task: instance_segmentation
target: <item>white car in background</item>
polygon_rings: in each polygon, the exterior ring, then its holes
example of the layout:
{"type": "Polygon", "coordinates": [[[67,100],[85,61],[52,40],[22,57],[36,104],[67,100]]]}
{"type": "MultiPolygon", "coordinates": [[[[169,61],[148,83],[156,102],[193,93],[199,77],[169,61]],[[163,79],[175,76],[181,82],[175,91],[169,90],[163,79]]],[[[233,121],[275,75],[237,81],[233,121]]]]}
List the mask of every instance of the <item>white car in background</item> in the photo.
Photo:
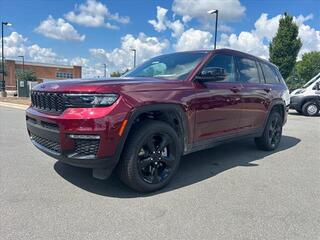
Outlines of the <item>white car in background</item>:
{"type": "Polygon", "coordinates": [[[299,113],[303,114],[307,116],[315,116],[319,114],[320,108],[320,74],[319,72],[316,76],[309,81],[301,88],[295,90],[289,95],[291,95],[290,100],[290,108],[294,109],[299,113]]]}

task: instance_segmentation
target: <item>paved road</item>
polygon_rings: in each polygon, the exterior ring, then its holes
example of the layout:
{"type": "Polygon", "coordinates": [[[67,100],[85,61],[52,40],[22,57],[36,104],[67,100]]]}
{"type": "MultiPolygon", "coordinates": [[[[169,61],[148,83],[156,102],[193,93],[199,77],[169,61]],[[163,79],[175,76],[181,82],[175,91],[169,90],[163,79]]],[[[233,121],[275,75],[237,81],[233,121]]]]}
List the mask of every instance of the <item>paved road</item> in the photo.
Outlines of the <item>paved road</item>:
{"type": "Polygon", "coordinates": [[[0,107],[0,146],[1,150],[0,171],[0,239],[129,239],[240,239],[311,239],[320,239],[320,118],[309,118],[291,114],[285,127],[281,146],[277,152],[269,153],[256,150],[252,141],[243,141],[192,154],[183,158],[179,172],[169,187],[158,193],[149,195],[141,195],[129,190],[114,177],[104,181],[93,179],[89,170],[72,167],[57,162],[34,148],[27,137],[24,120],[24,114],[22,110],[0,107]]]}

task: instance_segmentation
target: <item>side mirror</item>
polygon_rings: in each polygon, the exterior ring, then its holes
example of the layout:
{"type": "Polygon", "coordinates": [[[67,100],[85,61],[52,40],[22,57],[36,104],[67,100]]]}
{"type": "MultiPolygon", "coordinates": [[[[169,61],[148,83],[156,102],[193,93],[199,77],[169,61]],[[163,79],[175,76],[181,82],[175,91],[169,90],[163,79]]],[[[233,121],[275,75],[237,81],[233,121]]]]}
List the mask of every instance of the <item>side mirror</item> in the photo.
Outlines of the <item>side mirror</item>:
{"type": "Polygon", "coordinates": [[[315,86],[317,91],[320,91],[320,82],[317,82],[315,86]]]}
{"type": "Polygon", "coordinates": [[[214,67],[206,67],[201,70],[201,71],[196,77],[196,79],[202,82],[211,81],[221,81],[225,79],[226,77],[225,70],[224,68],[214,67]]]}

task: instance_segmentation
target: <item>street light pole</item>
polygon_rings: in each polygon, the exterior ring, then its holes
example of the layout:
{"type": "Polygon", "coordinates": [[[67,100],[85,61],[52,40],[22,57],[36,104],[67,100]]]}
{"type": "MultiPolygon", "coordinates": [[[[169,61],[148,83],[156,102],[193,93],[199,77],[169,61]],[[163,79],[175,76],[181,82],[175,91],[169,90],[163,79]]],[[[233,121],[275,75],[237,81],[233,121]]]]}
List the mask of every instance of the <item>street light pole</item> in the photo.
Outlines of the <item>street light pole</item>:
{"type": "Polygon", "coordinates": [[[4,76],[5,72],[4,67],[4,26],[11,26],[12,24],[8,22],[2,22],[1,25],[1,32],[2,36],[1,34],[2,40],[2,77],[1,92],[1,96],[6,97],[5,84],[5,80],[4,76]]]}
{"type": "Polygon", "coordinates": [[[4,26],[11,26],[12,24],[8,22],[2,22],[1,25],[1,29],[2,45],[2,77],[1,92],[1,96],[5,97],[6,96],[5,85],[5,81],[4,74],[5,76],[4,61],[4,26]]]}
{"type": "Polygon", "coordinates": [[[214,45],[214,49],[216,49],[217,34],[218,19],[218,12],[220,12],[216,9],[214,10],[210,10],[209,9],[208,14],[216,14],[215,29],[215,36],[214,45]]]}
{"type": "Polygon", "coordinates": [[[136,49],[131,49],[132,52],[133,50],[134,56],[134,69],[136,66],[136,49]]]}
{"type": "Polygon", "coordinates": [[[107,65],[105,63],[103,64],[104,68],[104,76],[106,79],[106,69],[107,65]]]}
{"type": "Polygon", "coordinates": [[[17,56],[21,58],[22,58],[23,68],[23,74],[24,72],[24,56],[22,54],[21,56],[17,56]]]}

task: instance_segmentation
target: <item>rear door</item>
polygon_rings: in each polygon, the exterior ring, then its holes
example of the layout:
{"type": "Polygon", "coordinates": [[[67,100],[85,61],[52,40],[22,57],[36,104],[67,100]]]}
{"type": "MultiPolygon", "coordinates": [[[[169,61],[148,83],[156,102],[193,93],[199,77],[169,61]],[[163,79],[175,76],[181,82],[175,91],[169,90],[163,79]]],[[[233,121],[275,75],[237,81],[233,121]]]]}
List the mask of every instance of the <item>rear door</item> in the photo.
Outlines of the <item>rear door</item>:
{"type": "Polygon", "coordinates": [[[239,56],[235,59],[237,59],[237,74],[239,82],[241,82],[243,88],[241,92],[241,101],[240,105],[241,111],[241,120],[239,124],[241,131],[246,131],[255,129],[261,127],[266,117],[268,108],[268,103],[270,100],[271,86],[266,86],[264,80],[261,69],[259,63],[253,58],[239,56]]]}
{"type": "Polygon", "coordinates": [[[202,83],[198,83],[199,87],[196,90],[195,97],[193,100],[193,106],[196,112],[195,131],[194,141],[199,141],[209,139],[215,137],[222,136],[234,133],[238,131],[241,111],[239,105],[240,98],[241,84],[236,82],[235,63],[233,55],[223,54],[216,54],[204,67],[220,68],[225,70],[225,78],[218,81],[207,81],[202,83]]]}

